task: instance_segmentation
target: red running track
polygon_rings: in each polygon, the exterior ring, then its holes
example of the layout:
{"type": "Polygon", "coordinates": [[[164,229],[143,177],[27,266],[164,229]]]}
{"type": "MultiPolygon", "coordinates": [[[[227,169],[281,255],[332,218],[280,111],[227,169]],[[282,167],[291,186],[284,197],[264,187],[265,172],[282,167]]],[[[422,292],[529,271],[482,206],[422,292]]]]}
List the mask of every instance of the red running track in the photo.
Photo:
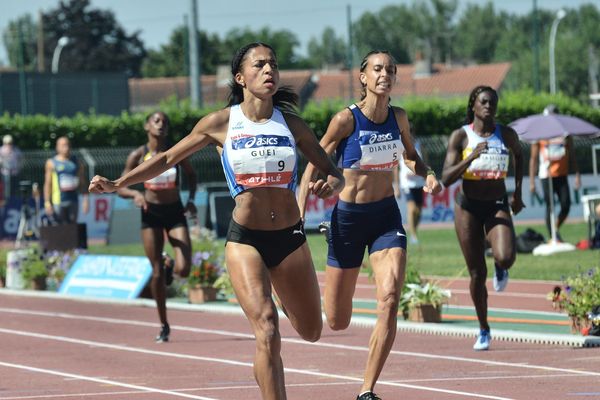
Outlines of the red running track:
{"type": "MultiPolygon", "coordinates": [[[[181,398],[227,400],[260,399],[260,393],[253,379],[252,366],[254,345],[247,321],[242,315],[227,315],[207,312],[170,310],[172,342],[157,345],[152,340],[158,331],[157,317],[152,307],[98,303],[52,298],[24,297],[0,292],[0,400],[45,399],[131,399],[140,400],[181,398]]],[[[493,341],[491,351],[478,353],[471,350],[473,338],[400,333],[375,390],[384,399],[576,399],[600,398],[600,348],[583,349],[498,341],[493,341]]],[[[289,399],[355,399],[361,383],[370,329],[353,326],[343,332],[333,332],[326,328],[320,341],[313,344],[301,341],[284,318],[281,322],[283,346],[282,355],[286,369],[286,381],[289,399]]]]}
{"type": "MultiPolygon", "coordinates": [[[[551,281],[542,281],[520,280],[510,279],[507,287],[505,291],[500,293],[494,291],[492,284],[492,279],[488,279],[486,283],[488,291],[488,306],[491,308],[503,308],[515,310],[523,310],[549,312],[557,311],[552,308],[552,303],[547,298],[548,293],[552,292],[553,288],[562,283],[551,281]]],[[[449,302],[450,305],[472,307],[473,305],[469,292],[469,278],[463,278],[450,279],[445,277],[433,277],[428,278],[445,288],[450,289],[452,293],[452,297],[449,302]]],[[[361,274],[358,280],[355,295],[355,299],[375,299],[375,286],[373,281],[369,279],[366,274],[361,274]]],[[[325,284],[325,273],[318,272],[321,288],[322,292],[325,284]]]]}

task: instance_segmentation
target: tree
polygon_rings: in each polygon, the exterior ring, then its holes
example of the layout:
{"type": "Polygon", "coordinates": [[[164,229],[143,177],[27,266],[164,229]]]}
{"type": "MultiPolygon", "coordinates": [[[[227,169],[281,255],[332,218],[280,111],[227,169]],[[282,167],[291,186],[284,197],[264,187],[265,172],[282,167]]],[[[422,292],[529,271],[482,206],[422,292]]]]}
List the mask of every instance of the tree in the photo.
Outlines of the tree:
{"type": "Polygon", "coordinates": [[[8,56],[9,65],[16,67],[21,65],[20,57],[22,56],[23,67],[27,70],[34,70],[37,62],[37,46],[36,39],[37,25],[30,14],[25,14],[14,21],[10,21],[3,33],[3,40],[8,56]]]}
{"type": "MultiPolygon", "coordinates": [[[[489,2],[482,6],[475,4],[469,3],[461,17],[456,28],[456,32],[454,41],[453,54],[460,59],[467,61],[476,61],[482,63],[489,63],[494,59],[499,42],[505,35],[514,40],[515,36],[522,37],[522,31],[510,31],[508,28],[510,18],[507,13],[501,13],[497,14],[492,3],[489,2]]],[[[521,39],[517,42],[505,42],[504,44],[509,46],[505,50],[510,51],[516,47],[521,49],[528,46],[521,39]],[[519,42],[521,46],[514,46],[519,42]]]]}
{"type": "MultiPolygon", "coordinates": [[[[161,77],[184,76],[189,75],[188,27],[182,25],[176,28],[170,35],[169,43],[160,47],[160,50],[150,50],[142,65],[142,75],[145,77],[161,77]]],[[[200,62],[202,74],[214,74],[216,71],[216,66],[225,62],[221,50],[221,44],[220,40],[216,34],[210,35],[201,30],[198,34],[198,40],[200,44],[201,54],[200,62]]]]}
{"type": "Polygon", "coordinates": [[[90,8],[90,0],[60,1],[58,8],[43,14],[43,24],[44,28],[46,69],[49,70],[54,50],[61,36],[70,38],[69,44],[62,51],[60,62],[60,71],[76,72],[91,71],[123,71],[132,76],[139,76],[141,65],[146,53],[143,43],[139,37],[139,31],[128,35],[116,20],[114,14],[110,11],[90,8]]]}
{"type": "Polygon", "coordinates": [[[357,21],[353,23],[353,40],[360,58],[372,50],[379,49],[389,51],[399,63],[408,63],[411,61],[410,50],[409,51],[411,40],[414,36],[410,29],[402,22],[411,21],[412,15],[409,9],[403,5],[398,6],[390,6],[384,7],[379,13],[364,12],[357,21]]]}
{"type": "Polygon", "coordinates": [[[237,28],[233,29],[226,33],[225,37],[222,43],[222,53],[228,55],[228,63],[235,51],[245,45],[252,42],[263,42],[268,44],[273,47],[277,55],[278,64],[280,69],[290,69],[297,68],[302,61],[296,54],[294,49],[299,46],[299,42],[296,36],[291,32],[286,30],[272,31],[267,27],[263,27],[257,32],[252,31],[248,28],[241,29],[237,28]]]}
{"type": "Polygon", "coordinates": [[[322,68],[334,65],[347,65],[347,45],[343,39],[337,37],[332,27],[326,27],[321,36],[321,39],[311,38],[308,44],[308,59],[310,60],[313,67],[322,68]]]}

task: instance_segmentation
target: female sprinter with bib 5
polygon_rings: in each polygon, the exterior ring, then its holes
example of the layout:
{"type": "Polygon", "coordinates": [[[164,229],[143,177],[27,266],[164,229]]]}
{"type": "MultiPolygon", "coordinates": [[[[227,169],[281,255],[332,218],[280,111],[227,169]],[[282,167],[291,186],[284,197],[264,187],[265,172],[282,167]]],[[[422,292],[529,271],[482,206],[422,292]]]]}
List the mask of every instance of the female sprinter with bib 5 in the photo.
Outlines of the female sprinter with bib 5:
{"type": "Polygon", "coordinates": [[[458,238],[470,275],[470,291],[480,325],[480,333],[474,346],[474,350],[488,350],[491,341],[490,329],[487,319],[487,290],[485,285],[487,273],[485,254],[485,244],[486,238],[491,244],[495,265],[493,286],[496,291],[503,291],[508,281],[508,270],[514,262],[516,257],[515,236],[510,210],[516,215],[524,206],[522,199],[523,158],[518,136],[512,128],[496,124],[495,119],[498,97],[495,89],[485,86],[478,86],[471,92],[468,102],[466,124],[452,133],[449,140],[442,178],[444,185],[450,185],[462,177],[462,184],[455,201],[455,227],[458,238]],[[509,205],[505,183],[511,154],[514,160],[515,182],[515,190],[509,205]]]}
{"type": "MultiPolygon", "coordinates": [[[[328,255],[324,301],[324,307],[329,326],[334,330],[341,330],[348,327],[352,314],[352,300],[366,246],[369,252],[369,259],[375,276],[378,317],[370,342],[364,380],[358,400],[375,400],[380,399],[372,391],[395,339],[397,315],[400,293],[403,284],[406,262],[406,236],[393,188],[394,172],[402,156],[413,172],[425,178],[424,191],[435,194],[442,189],[431,169],[425,165],[417,153],[411,139],[408,119],[405,110],[389,105],[391,89],[396,79],[396,64],[389,52],[373,51],[364,58],[360,66],[361,101],[337,113],[333,118],[320,144],[329,155],[335,151],[338,166],[342,168],[346,184],[332,213],[330,229],[328,235],[328,255]]],[[[300,204],[303,211],[309,190],[319,195],[322,191],[321,181],[312,182],[317,172],[313,165],[309,164],[303,176],[299,194],[300,204]]]]}
{"type": "Polygon", "coordinates": [[[271,47],[262,43],[253,43],[238,49],[232,61],[232,80],[228,106],[201,119],[188,136],[164,153],[158,154],[114,182],[96,175],[90,185],[90,192],[109,192],[156,176],[205,146],[214,144],[222,148],[221,158],[228,185],[236,204],[232,217],[225,250],[225,260],[236,296],[252,327],[256,340],[254,373],[264,399],[285,399],[284,372],[280,355],[281,343],[277,310],[272,298],[272,284],[292,325],[302,338],[309,341],[318,341],[322,328],[320,296],[318,284],[295,196],[298,148],[327,178],[318,182],[323,197],[337,194],[343,187],[344,178],[326,155],[307,124],[292,111],[298,96],[286,88],[279,88],[279,74],[275,53],[271,47]]]}

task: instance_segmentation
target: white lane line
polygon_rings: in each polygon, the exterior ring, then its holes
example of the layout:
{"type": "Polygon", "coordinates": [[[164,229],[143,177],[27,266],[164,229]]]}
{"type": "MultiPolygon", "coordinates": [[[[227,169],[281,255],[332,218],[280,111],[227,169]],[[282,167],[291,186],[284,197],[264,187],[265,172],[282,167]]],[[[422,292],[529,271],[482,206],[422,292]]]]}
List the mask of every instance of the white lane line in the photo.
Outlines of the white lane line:
{"type": "Polygon", "coordinates": [[[190,398],[188,399],[211,400],[216,400],[218,399],[181,393],[144,386],[134,385],[116,381],[85,376],[83,375],[73,374],[54,370],[39,368],[18,364],[9,363],[0,361],[0,366],[1,366],[46,374],[77,379],[114,386],[118,386],[150,393],[157,393],[179,397],[190,398]]]}
{"type": "MultiPolygon", "coordinates": [[[[252,368],[254,364],[241,361],[176,353],[150,350],[142,348],[131,347],[93,341],[71,338],[63,336],[57,336],[14,330],[0,328],[0,333],[10,334],[47,340],[51,340],[95,347],[153,355],[163,356],[183,359],[204,361],[239,366],[244,366],[252,368]]],[[[385,381],[379,380],[378,385],[400,387],[417,390],[449,394],[455,394],[464,397],[471,397],[496,400],[514,400],[509,398],[445,389],[441,389],[422,386],[385,381]]],[[[312,371],[293,368],[284,368],[285,373],[293,373],[305,375],[330,378],[348,381],[363,382],[363,378],[358,378],[350,376],[312,371]]],[[[186,395],[182,393],[168,392],[182,397],[187,397],[192,395],[186,395]]],[[[0,362],[0,365],[12,366],[13,364],[0,362]]],[[[64,376],[76,377],[75,375],[69,374],[64,376]]],[[[193,398],[208,399],[203,397],[188,397],[193,398]]],[[[134,387],[132,384],[125,387],[134,387]]],[[[86,378],[89,380],[95,379],[93,378],[86,378]]],[[[127,384],[120,384],[124,386],[127,384]]]]}
{"type": "MultiPolygon", "coordinates": [[[[396,350],[392,350],[389,354],[412,357],[463,362],[468,363],[499,366],[515,368],[534,369],[578,375],[593,376],[600,376],[600,373],[590,371],[550,367],[541,365],[505,362],[472,358],[440,355],[425,353],[409,352],[396,350]]],[[[69,319],[82,320],[149,327],[155,327],[159,325],[142,321],[117,319],[102,317],[84,316],[73,314],[38,311],[10,308],[0,308],[0,312],[40,316],[56,318],[58,317],[69,319]]],[[[304,341],[300,339],[286,338],[281,337],[282,342],[298,344],[304,346],[311,346],[340,349],[350,351],[369,352],[368,347],[346,345],[326,342],[322,340],[314,343],[304,341]]],[[[171,325],[171,330],[179,330],[191,332],[245,338],[254,340],[254,335],[230,331],[199,328],[176,325],[171,325]]]]}

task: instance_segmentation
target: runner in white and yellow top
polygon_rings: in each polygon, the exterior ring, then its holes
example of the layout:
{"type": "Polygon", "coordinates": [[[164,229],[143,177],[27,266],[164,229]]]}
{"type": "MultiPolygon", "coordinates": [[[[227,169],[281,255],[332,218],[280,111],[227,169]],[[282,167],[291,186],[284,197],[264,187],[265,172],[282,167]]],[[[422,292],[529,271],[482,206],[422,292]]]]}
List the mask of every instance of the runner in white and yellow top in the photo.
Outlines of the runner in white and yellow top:
{"type": "Polygon", "coordinates": [[[517,135],[513,129],[496,124],[495,120],[498,98],[495,89],[485,86],[478,86],[470,94],[467,110],[467,124],[452,133],[450,137],[444,167],[442,181],[447,186],[462,178],[461,189],[455,201],[455,226],[460,245],[471,277],[470,289],[480,326],[480,334],[474,346],[474,350],[488,350],[490,342],[490,329],[487,319],[487,305],[485,245],[486,240],[491,243],[495,263],[494,288],[498,291],[504,290],[508,281],[508,270],[516,260],[515,235],[510,210],[516,215],[524,206],[521,196],[521,190],[523,171],[521,147],[517,135]],[[509,205],[505,183],[511,155],[514,160],[515,180],[515,190],[509,205]]]}

